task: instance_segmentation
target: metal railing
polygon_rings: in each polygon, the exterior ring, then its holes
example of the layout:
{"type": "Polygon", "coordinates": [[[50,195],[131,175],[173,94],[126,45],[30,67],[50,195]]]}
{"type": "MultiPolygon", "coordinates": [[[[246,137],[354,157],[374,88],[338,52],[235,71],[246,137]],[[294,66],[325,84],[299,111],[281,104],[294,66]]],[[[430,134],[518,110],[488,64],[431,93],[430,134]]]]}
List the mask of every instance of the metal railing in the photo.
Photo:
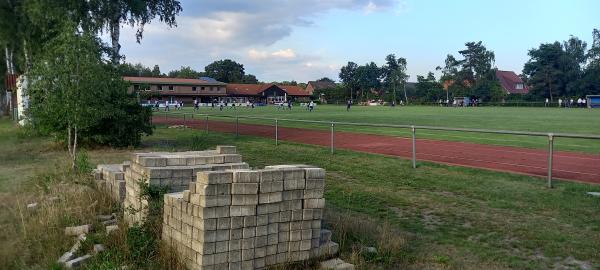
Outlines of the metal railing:
{"type": "Polygon", "coordinates": [[[517,135],[540,137],[548,137],[548,149],[547,160],[548,164],[547,185],[549,188],[553,188],[552,179],[552,175],[554,144],[555,138],[566,138],[587,139],[600,140],[600,135],[586,134],[560,133],[529,132],[523,131],[498,130],[484,129],[462,128],[439,127],[433,126],[408,125],[388,124],[380,124],[353,122],[312,120],[262,117],[252,116],[241,116],[221,115],[197,113],[187,113],[165,112],[165,120],[171,115],[183,115],[184,126],[186,122],[186,115],[191,115],[192,120],[194,116],[205,116],[205,130],[207,134],[209,130],[209,117],[218,118],[226,118],[235,119],[235,129],[236,137],[239,137],[239,119],[265,120],[274,121],[275,135],[275,145],[279,144],[279,121],[290,122],[330,125],[330,131],[331,135],[330,144],[330,152],[334,155],[335,147],[335,129],[336,125],[389,128],[410,129],[412,134],[411,138],[412,142],[412,167],[417,168],[416,129],[424,130],[447,131],[477,133],[517,135]]]}

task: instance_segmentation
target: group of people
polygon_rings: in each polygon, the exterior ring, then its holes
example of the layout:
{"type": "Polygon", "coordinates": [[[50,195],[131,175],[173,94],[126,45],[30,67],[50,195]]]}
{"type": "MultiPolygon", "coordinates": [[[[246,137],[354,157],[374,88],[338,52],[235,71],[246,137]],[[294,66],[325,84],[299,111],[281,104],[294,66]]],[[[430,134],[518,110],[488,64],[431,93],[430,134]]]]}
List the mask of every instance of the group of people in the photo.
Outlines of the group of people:
{"type": "MultiPolygon", "coordinates": [[[[577,98],[579,99],[575,100],[572,98],[569,99],[565,98],[565,99],[559,98],[558,101],[558,107],[573,108],[573,107],[586,108],[587,106],[587,99],[583,98],[577,98]]],[[[550,99],[546,98],[545,103],[545,107],[549,107],[549,100],[550,99]]]]}
{"type": "Polygon", "coordinates": [[[292,100],[288,100],[285,102],[279,103],[279,105],[277,107],[278,110],[283,110],[287,108],[289,110],[293,109],[292,108],[292,100]]]}
{"type": "MultiPolygon", "coordinates": [[[[180,110],[182,109],[184,105],[183,101],[177,101],[177,100],[170,102],[168,100],[163,104],[165,105],[164,107],[165,111],[170,111],[170,107],[173,106],[175,110],[180,110]]],[[[160,104],[158,100],[155,100],[153,108],[157,111],[161,110],[160,109],[160,104]]]]}

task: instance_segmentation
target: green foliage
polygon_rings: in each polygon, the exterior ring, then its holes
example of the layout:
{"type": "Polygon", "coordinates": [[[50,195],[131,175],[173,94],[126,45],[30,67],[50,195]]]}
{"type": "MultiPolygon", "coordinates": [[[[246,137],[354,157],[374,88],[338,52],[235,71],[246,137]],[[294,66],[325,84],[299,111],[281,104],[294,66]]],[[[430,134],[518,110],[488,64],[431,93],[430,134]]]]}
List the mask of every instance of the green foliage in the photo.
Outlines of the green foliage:
{"type": "Polygon", "coordinates": [[[399,57],[397,60],[395,54],[391,54],[386,57],[386,64],[381,68],[381,72],[383,77],[383,83],[391,97],[386,100],[393,101],[398,101],[398,95],[400,91],[398,91],[400,86],[405,83],[409,76],[406,73],[407,62],[405,58],[399,57]]]}
{"type": "Polygon", "coordinates": [[[427,76],[428,77],[418,76],[417,77],[416,92],[417,100],[424,102],[436,102],[441,99],[446,101],[446,93],[441,84],[437,82],[436,78],[432,72],[429,72],[427,76]]]}
{"type": "Polygon", "coordinates": [[[118,73],[123,76],[142,77],[159,77],[161,76],[159,67],[156,64],[152,70],[148,67],[147,67],[140,63],[134,64],[128,63],[124,63],[119,65],[118,66],[118,73]]]}
{"type": "Polygon", "coordinates": [[[36,59],[30,74],[31,84],[29,89],[30,97],[30,106],[28,113],[31,117],[33,127],[41,132],[56,134],[59,138],[68,139],[68,130],[75,128],[80,140],[84,142],[106,144],[116,146],[138,145],[142,134],[152,134],[152,127],[150,121],[151,114],[150,110],[139,105],[135,96],[127,92],[127,83],[123,81],[114,68],[103,60],[103,51],[98,39],[89,34],[77,34],[72,26],[67,26],[62,33],[44,46],[45,53],[36,59]]]}
{"type": "Polygon", "coordinates": [[[89,160],[89,157],[86,151],[80,151],[76,158],[76,165],[77,173],[82,174],[89,173],[92,171],[93,167],[89,160]]]}
{"type": "Polygon", "coordinates": [[[204,74],[209,77],[213,78],[218,81],[228,83],[257,83],[258,81],[255,76],[250,74],[246,74],[244,68],[243,64],[241,64],[229,59],[216,61],[206,66],[204,74]]]}
{"type": "Polygon", "coordinates": [[[329,89],[318,89],[314,91],[312,97],[314,100],[318,100],[322,97],[329,103],[340,104],[344,104],[349,97],[349,93],[345,86],[343,85],[337,85],[333,88],[329,89]]]}
{"type": "Polygon", "coordinates": [[[178,70],[173,70],[168,73],[168,77],[175,78],[180,78],[197,79],[202,76],[204,76],[204,74],[193,69],[189,66],[183,66],[178,70]]]}

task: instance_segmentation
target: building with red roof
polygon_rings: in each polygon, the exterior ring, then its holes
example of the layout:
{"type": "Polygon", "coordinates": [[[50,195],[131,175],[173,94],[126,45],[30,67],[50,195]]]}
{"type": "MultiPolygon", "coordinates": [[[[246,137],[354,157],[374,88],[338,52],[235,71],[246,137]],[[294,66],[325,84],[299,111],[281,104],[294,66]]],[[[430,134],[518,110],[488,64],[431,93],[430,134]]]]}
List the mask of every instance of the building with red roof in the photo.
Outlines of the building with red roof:
{"type": "Polygon", "coordinates": [[[506,71],[496,70],[496,76],[506,94],[527,94],[529,91],[528,87],[524,83],[522,79],[513,71],[506,71]]]}
{"type": "Polygon", "coordinates": [[[191,104],[196,100],[202,103],[209,103],[215,101],[222,101],[230,103],[244,103],[248,101],[260,103],[273,103],[282,102],[287,100],[306,99],[311,95],[300,86],[269,84],[228,84],[208,78],[193,79],[155,77],[123,77],[124,80],[132,83],[128,90],[132,92],[145,93],[146,102],[151,103],[157,101],[162,102],[167,101],[172,102],[179,101],[187,104],[191,104]]]}

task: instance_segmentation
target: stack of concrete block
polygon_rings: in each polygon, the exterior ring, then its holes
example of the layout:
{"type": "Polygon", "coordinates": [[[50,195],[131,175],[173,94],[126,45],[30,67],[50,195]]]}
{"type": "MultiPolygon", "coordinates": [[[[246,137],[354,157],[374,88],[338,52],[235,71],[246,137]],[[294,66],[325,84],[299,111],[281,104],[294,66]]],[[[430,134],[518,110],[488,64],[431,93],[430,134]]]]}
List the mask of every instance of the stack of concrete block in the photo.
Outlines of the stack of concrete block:
{"type": "Polygon", "coordinates": [[[323,196],[325,171],[323,169],[301,165],[285,165],[283,166],[269,166],[262,170],[232,170],[220,172],[198,172],[196,182],[190,183],[189,190],[165,195],[162,238],[168,244],[173,247],[188,269],[262,269],[274,265],[303,260],[326,255],[333,251],[331,239],[323,239],[321,228],[321,219],[323,214],[324,200],[323,196]]]}
{"type": "Polygon", "coordinates": [[[115,200],[121,202],[125,199],[125,182],[124,175],[125,170],[129,167],[130,163],[129,161],[126,161],[121,164],[101,164],[94,170],[96,186],[100,189],[105,191],[108,194],[115,200]]]}
{"type": "Polygon", "coordinates": [[[125,220],[131,225],[143,221],[147,213],[148,201],[141,196],[142,192],[141,184],[152,186],[156,186],[167,187],[170,192],[177,192],[185,190],[189,187],[189,183],[195,181],[195,176],[198,172],[207,171],[220,171],[234,169],[245,169],[249,168],[248,164],[243,162],[241,155],[237,154],[235,146],[217,146],[217,150],[178,152],[165,152],[137,153],[133,154],[131,165],[125,173],[125,187],[126,191],[124,203],[125,215],[125,220]]]}

